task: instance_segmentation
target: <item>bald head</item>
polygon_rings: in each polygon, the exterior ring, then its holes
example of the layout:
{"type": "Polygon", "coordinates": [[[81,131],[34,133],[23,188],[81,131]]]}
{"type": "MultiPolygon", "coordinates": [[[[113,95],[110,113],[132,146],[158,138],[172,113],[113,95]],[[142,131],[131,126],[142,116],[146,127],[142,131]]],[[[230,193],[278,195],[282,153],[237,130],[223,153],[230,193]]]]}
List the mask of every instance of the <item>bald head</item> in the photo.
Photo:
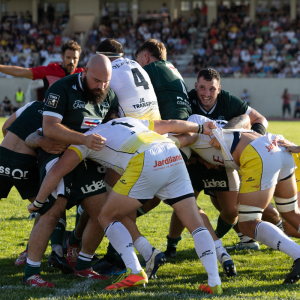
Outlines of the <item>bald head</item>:
{"type": "Polygon", "coordinates": [[[84,90],[88,98],[87,100],[91,101],[91,98],[95,98],[95,103],[99,103],[103,101],[106,95],[108,90],[112,72],[112,68],[110,60],[105,56],[100,54],[96,54],[91,57],[88,62],[86,66],[83,70],[82,81],[84,90]]]}

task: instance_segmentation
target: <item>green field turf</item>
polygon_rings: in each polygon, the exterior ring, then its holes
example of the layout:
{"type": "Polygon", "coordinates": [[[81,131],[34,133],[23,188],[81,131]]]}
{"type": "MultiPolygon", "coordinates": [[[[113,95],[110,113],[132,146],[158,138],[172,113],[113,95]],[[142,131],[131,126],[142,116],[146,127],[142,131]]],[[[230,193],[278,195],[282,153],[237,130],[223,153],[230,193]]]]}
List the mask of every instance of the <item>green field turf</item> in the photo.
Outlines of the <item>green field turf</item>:
{"type": "MultiPolygon", "coordinates": [[[[48,247],[42,262],[42,276],[47,280],[55,284],[55,289],[43,289],[24,287],[21,282],[24,266],[14,266],[14,261],[25,248],[34,221],[28,220],[27,201],[22,201],[14,188],[8,198],[1,201],[0,207],[0,299],[105,299],[205,299],[300,299],[300,288],[298,284],[286,286],[281,285],[292,264],[292,259],[281,253],[264,246],[258,251],[246,251],[236,252],[232,256],[238,271],[238,276],[230,280],[221,275],[224,294],[218,297],[198,292],[198,286],[208,280],[205,271],[195,252],[192,237],[186,230],[183,232],[182,239],[178,246],[178,253],[176,259],[170,259],[158,272],[158,279],[149,282],[146,289],[128,291],[117,293],[104,293],[104,288],[113,281],[113,277],[106,281],[96,282],[90,280],[78,279],[70,275],[66,276],[52,269],[47,266],[47,258],[50,253],[50,246],[48,247]]],[[[166,249],[166,236],[168,232],[171,208],[161,203],[155,210],[138,219],[138,226],[140,230],[156,248],[162,251],[166,249]]],[[[282,134],[296,144],[300,144],[300,122],[270,122],[268,131],[282,134]]],[[[197,202],[206,212],[215,228],[218,215],[211,205],[207,196],[201,194],[197,202]]],[[[233,231],[223,238],[223,245],[233,245],[238,240],[233,231]]],[[[75,218],[75,210],[71,209],[68,213],[68,230],[73,229],[75,218]]],[[[97,251],[98,254],[103,255],[108,244],[106,237],[97,251]]],[[[0,127],[5,120],[0,117],[0,127]]],[[[223,272],[220,264],[219,271],[223,272]]]]}

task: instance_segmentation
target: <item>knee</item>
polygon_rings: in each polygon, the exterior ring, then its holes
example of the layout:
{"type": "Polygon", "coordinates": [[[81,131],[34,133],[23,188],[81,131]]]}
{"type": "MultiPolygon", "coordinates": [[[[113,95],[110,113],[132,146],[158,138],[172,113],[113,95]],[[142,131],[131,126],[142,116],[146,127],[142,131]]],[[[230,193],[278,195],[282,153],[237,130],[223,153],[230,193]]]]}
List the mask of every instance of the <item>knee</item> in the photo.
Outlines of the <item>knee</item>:
{"type": "Polygon", "coordinates": [[[245,235],[248,236],[252,237],[254,234],[254,233],[256,226],[261,220],[256,219],[254,220],[242,222],[239,222],[238,225],[240,232],[245,235]]]}
{"type": "Polygon", "coordinates": [[[229,219],[236,219],[238,216],[238,211],[237,207],[228,207],[225,209],[223,209],[221,213],[229,219]]]}
{"type": "Polygon", "coordinates": [[[255,229],[257,223],[261,221],[262,217],[263,209],[258,207],[251,206],[245,205],[240,205],[239,203],[238,208],[239,228],[242,233],[246,235],[251,235],[248,233],[252,233],[255,229]]]}

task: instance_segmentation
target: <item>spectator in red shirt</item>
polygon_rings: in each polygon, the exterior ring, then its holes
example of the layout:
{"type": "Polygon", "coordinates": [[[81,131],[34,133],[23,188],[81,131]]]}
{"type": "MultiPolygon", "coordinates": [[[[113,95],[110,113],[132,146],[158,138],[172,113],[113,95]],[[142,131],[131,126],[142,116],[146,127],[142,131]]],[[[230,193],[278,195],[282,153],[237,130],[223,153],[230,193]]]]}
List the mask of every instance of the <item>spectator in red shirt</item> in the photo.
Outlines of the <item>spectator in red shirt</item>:
{"type": "Polygon", "coordinates": [[[56,81],[66,76],[74,73],[78,73],[82,72],[82,68],[77,68],[77,66],[81,52],[81,48],[74,40],[70,40],[63,44],[61,50],[63,63],[61,65],[56,63],[51,63],[47,66],[41,66],[33,68],[26,68],[15,66],[0,65],[0,72],[17,77],[23,77],[34,80],[39,79],[43,79],[44,83],[44,89],[45,91],[56,81]]]}

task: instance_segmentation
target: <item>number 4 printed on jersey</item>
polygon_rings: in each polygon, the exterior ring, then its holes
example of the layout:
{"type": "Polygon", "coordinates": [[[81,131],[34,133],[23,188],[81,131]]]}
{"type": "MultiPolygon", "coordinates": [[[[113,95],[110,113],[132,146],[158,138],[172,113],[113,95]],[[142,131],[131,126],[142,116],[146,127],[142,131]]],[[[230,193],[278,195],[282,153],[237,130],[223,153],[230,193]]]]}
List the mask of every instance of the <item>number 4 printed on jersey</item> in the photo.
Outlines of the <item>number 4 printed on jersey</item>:
{"type": "Polygon", "coordinates": [[[135,84],[137,87],[142,86],[143,86],[145,90],[148,89],[149,89],[149,85],[147,81],[146,81],[144,77],[138,69],[139,68],[132,68],[131,70],[133,75],[135,84]]]}

